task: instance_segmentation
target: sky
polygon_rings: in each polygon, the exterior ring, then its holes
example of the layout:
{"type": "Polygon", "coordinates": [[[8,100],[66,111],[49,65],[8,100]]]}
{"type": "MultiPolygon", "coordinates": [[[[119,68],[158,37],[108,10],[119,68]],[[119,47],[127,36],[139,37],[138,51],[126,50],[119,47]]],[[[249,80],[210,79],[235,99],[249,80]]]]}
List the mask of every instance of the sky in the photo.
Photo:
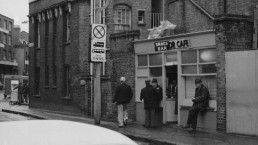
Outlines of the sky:
{"type": "Polygon", "coordinates": [[[29,23],[28,25],[28,23],[24,24],[23,24],[20,22],[27,21],[28,21],[28,17],[27,16],[29,12],[29,6],[28,1],[30,0],[0,0],[0,14],[4,15],[14,20],[14,25],[20,25],[21,29],[21,31],[25,31],[28,32],[29,23]]]}

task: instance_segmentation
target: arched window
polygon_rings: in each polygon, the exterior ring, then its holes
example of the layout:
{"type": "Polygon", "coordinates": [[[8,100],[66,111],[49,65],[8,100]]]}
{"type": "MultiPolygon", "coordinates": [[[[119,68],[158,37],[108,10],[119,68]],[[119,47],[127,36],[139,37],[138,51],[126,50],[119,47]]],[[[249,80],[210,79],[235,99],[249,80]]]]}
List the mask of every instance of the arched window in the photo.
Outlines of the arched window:
{"type": "Polygon", "coordinates": [[[125,5],[117,5],[116,7],[115,5],[114,12],[114,30],[115,32],[130,31],[131,29],[131,8],[125,5]]]}

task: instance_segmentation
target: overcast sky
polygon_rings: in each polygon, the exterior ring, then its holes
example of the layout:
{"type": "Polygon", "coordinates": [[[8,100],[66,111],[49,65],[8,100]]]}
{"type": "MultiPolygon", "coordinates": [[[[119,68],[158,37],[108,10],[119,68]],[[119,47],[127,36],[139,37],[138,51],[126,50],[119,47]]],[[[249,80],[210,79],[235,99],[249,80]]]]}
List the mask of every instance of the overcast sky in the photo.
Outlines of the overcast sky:
{"type": "Polygon", "coordinates": [[[27,16],[29,12],[29,8],[28,1],[30,0],[0,0],[0,14],[1,14],[13,19],[14,21],[14,25],[20,25],[22,31],[24,31],[28,32],[28,22],[27,24],[23,24],[20,22],[27,21],[28,21],[28,17],[27,16]]]}

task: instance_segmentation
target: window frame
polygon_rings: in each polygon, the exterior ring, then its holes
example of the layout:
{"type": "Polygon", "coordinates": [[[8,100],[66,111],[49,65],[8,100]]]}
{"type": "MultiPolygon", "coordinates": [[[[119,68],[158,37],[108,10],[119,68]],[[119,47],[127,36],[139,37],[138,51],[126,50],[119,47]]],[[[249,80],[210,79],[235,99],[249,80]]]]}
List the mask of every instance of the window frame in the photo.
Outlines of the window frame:
{"type": "Polygon", "coordinates": [[[9,22],[9,25],[8,30],[11,31],[12,31],[12,22],[9,22]]]}
{"type": "Polygon", "coordinates": [[[3,44],[7,44],[7,34],[5,33],[3,33],[3,44]]]}
{"type": "Polygon", "coordinates": [[[12,45],[12,39],[11,35],[8,35],[8,45],[12,45]]]}
{"type": "MultiPolygon", "coordinates": [[[[162,68],[163,66],[163,59],[162,55],[164,54],[161,53],[150,53],[146,54],[136,54],[137,60],[136,68],[137,74],[136,72],[136,77],[152,77],[151,74],[151,68],[162,68]],[[151,65],[150,62],[150,55],[161,55],[161,64],[159,65],[151,65]],[[139,66],[138,63],[139,65],[138,57],[141,56],[145,56],[143,55],[147,56],[147,65],[145,66],[139,66]],[[138,70],[140,69],[148,69],[148,74],[146,75],[138,75],[138,70]]],[[[158,76],[161,77],[163,76],[158,76]]],[[[163,73],[162,71],[161,73],[163,73]]]]}
{"type": "Polygon", "coordinates": [[[114,30],[115,32],[130,31],[132,26],[132,11],[131,7],[128,6],[123,4],[118,4],[120,5],[116,5],[113,10],[114,12],[113,11],[114,17],[114,30]],[[121,27],[115,27],[117,26],[122,26],[123,29],[117,29],[121,27]],[[129,30],[125,30],[126,27],[125,26],[129,27],[129,30]],[[123,23],[123,15],[124,17],[124,22],[126,23],[123,23]],[[120,24],[119,22],[119,18],[121,22],[120,24]],[[127,15],[127,11],[128,9],[128,13],[127,15]],[[127,17],[128,15],[128,19],[127,21],[127,17]],[[121,12],[121,14],[118,13],[121,12]],[[124,14],[122,13],[125,12],[124,14]],[[120,19],[119,17],[120,14],[120,19]]]}
{"type": "Polygon", "coordinates": [[[8,51],[8,60],[12,60],[12,51],[8,51]]]}
{"type": "Polygon", "coordinates": [[[4,29],[7,30],[8,30],[7,27],[7,20],[4,20],[4,29]]]}
{"type": "MultiPolygon", "coordinates": [[[[214,62],[200,62],[200,51],[202,50],[215,49],[216,51],[216,47],[208,47],[206,48],[199,48],[193,49],[181,50],[181,55],[182,53],[182,52],[191,51],[196,51],[197,55],[196,58],[197,56],[197,62],[195,63],[181,63],[181,69],[182,71],[181,76],[204,76],[217,75],[217,69],[215,73],[201,73],[200,71],[200,67],[204,65],[216,64],[215,65],[216,68],[217,60],[216,62],[212,61],[214,62]],[[188,74],[183,73],[183,67],[185,66],[196,66],[196,74],[192,74],[190,73],[191,74],[186,73],[188,74]]],[[[183,60],[182,55],[181,56],[181,61],[183,60]]],[[[217,55],[216,56],[217,58],[217,55]]]]}
{"type": "Polygon", "coordinates": [[[3,60],[7,60],[7,50],[3,50],[3,60]]]}
{"type": "Polygon", "coordinates": [[[137,22],[138,20],[138,25],[145,25],[146,21],[146,17],[145,19],[146,15],[146,10],[141,9],[137,10],[138,18],[137,22]],[[144,15],[140,16],[140,12],[143,12],[143,14],[144,15]],[[139,21],[139,20],[141,16],[142,21],[143,22],[139,21]]]}

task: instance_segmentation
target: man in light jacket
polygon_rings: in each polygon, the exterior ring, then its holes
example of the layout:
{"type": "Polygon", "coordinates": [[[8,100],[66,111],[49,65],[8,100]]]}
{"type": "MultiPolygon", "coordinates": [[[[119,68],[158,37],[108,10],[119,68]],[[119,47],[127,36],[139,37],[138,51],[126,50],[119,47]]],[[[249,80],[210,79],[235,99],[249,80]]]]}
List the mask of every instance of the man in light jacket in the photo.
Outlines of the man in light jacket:
{"type": "Polygon", "coordinates": [[[127,106],[130,102],[133,96],[133,93],[131,87],[127,84],[125,83],[126,79],[125,77],[121,77],[120,80],[120,84],[117,86],[114,98],[113,99],[113,103],[115,103],[117,105],[118,109],[118,118],[119,128],[124,128],[122,127],[127,126],[128,115],[127,110],[127,106]]]}

